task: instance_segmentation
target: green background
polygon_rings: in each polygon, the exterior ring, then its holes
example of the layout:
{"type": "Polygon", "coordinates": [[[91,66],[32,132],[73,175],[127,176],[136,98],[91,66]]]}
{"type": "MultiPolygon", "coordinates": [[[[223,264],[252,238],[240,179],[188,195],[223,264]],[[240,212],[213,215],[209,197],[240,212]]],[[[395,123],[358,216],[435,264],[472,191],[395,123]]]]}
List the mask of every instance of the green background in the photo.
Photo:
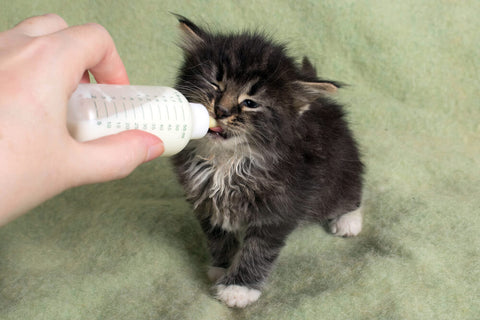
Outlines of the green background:
{"type": "Polygon", "coordinates": [[[126,66],[132,84],[172,86],[181,60],[177,22],[169,12],[181,13],[199,24],[218,31],[235,31],[254,28],[264,30],[278,40],[289,43],[290,53],[300,58],[306,54],[324,77],[350,84],[336,96],[347,108],[352,127],[360,143],[367,170],[364,199],[365,227],[359,237],[351,239],[334,238],[317,225],[302,227],[291,235],[263,294],[257,303],[243,310],[231,310],[214,299],[205,273],[208,261],[204,238],[176,180],[168,159],[160,159],[141,166],[128,178],[115,182],[81,187],[65,192],[0,230],[0,319],[478,319],[480,315],[480,20],[480,1],[413,0],[397,1],[180,1],[127,1],[3,0],[0,11],[0,30],[6,30],[26,17],[51,12],[61,15],[71,25],[97,21],[108,29],[126,66]]]}

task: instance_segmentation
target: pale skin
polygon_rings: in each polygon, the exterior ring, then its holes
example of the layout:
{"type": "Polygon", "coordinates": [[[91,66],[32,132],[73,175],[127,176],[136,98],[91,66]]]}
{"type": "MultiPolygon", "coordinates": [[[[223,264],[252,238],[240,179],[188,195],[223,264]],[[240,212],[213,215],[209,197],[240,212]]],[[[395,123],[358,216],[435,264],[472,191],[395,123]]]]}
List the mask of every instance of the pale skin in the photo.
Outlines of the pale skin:
{"type": "Polygon", "coordinates": [[[48,199],[72,187],[117,179],[127,176],[139,165],[163,154],[163,144],[160,139],[150,134],[136,130],[129,131],[80,144],[69,135],[66,125],[66,108],[68,99],[80,82],[88,82],[87,69],[93,75],[98,83],[129,84],[125,68],[108,32],[98,24],[91,24],[69,27],[61,17],[51,14],[26,19],[11,29],[0,33],[0,227],[48,199]]]}

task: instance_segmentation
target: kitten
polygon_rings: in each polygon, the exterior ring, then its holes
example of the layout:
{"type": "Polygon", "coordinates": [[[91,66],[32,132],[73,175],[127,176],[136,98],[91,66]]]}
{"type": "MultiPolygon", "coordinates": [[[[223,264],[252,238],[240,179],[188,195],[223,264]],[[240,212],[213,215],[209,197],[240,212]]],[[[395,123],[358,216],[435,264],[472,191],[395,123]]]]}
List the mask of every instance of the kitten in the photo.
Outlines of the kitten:
{"type": "Polygon", "coordinates": [[[175,87],[191,102],[203,103],[220,125],[211,129],[205,138],[191,141],[185,149],[173,158],[177,173],[206,236],[212,260],[208,276],[215,283],[216,297],[232,307],[243,307],[259,299],[261,289],[288,236],[302,221],[329,222],[331,232],[339,236],[356,236],[362,228],[361,197],[363,168],[355,142],[345,120],[341,106],[328,97],[337,90],[338,83],[319,79],[313,66],[305,56],[300,66],[286,54],[285,48],[259,33],[213,34],[201,28],[182,16],[177,16],[184,36],[184,61],[175,87]]]}

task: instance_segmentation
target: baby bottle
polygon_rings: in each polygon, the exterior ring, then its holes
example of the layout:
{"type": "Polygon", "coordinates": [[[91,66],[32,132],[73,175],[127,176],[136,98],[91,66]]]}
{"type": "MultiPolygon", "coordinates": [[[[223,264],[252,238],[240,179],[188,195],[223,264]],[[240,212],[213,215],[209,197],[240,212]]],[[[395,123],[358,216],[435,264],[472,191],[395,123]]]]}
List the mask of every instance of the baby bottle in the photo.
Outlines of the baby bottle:
{"type": "Polygon", "coordinates": [[[206,135],[210,126],[214,126],[214,119],[209,117],[207,109],[202,104],[189,103],[183,95],[175,89],[167,87],[94,84],[79,84],[78,88],[72,95],[68,103],[67,126],[71,135],[78,141],[86,141],[132,129],[137,129],[149,132],[157,136],[163,141],[165,150],[162,156],[170,156],[181,151],[191,139],[200,139],[206,135]]]}

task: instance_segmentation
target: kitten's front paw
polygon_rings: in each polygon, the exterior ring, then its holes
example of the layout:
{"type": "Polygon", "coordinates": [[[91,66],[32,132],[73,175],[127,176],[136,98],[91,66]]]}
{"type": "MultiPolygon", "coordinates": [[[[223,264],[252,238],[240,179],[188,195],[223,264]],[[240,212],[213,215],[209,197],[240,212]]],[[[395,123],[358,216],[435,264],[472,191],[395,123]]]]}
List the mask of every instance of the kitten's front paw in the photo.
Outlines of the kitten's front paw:
{"type": "Polygon", "coordinates": [[[361,207],[356,210],[345,214],[337,218],[330,222],[330,229],[332,233],[336,236],[346,237],[350,237],[358,235],[362,229],[362,209],[361,207]]]}
{"type": "Polygon", "coordinates": [[[261,291],[243,286],[235,285],[227,285],[229,286],[221,285],[217,285],[216,288],[217,294],[217,298],[222,301],[230,307],[234,307],[243,308],[252,303],[258,300],[261,294],[261,291]]]}

